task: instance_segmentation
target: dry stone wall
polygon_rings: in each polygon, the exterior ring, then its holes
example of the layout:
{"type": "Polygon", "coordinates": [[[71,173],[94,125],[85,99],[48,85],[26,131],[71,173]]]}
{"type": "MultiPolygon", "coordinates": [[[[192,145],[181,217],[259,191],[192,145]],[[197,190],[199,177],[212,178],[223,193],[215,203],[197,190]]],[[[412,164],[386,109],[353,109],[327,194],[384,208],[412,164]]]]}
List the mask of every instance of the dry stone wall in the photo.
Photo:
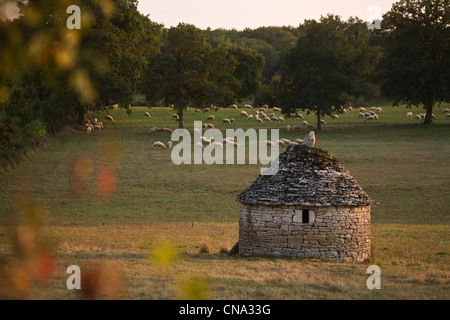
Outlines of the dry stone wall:
{"type": "Polygon", "coordinates": [[[370,206],[334,206],[308,207],[297,205],[282,205],[274,206],[241,204],[240,209],[239,236],[239,254],[246,256],[263,256],[330,259],[340,261],[362,262],[368,259],[370,254],[370,206]],[[304,224],[303,215],[303,210],[308,210],[309,222],[304,224]]]}

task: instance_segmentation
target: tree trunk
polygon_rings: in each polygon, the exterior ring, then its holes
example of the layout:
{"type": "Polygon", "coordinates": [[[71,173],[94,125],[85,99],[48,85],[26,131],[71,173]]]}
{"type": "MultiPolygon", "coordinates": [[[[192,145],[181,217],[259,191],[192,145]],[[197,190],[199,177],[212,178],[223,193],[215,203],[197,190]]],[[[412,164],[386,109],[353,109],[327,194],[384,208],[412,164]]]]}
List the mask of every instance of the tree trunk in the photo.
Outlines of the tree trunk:
{"type": "Polygon", "coordinates": [[[321,130],[321,117],[320,112],[317,112],[317,129],[320,130],[321,130]]]}
{"type": "Polygon", "coordinates": [[[183,108],[179,108],[181,109],[178,109],[179,121],[179,128],[182,129],[183,129],[183,108]]]}
{"type": "Polygon", "coordinates": [[[431,100],[425,104],[426,110],[426,115],[425,117],[424,124],[431,124],[433,122],[432,113],[433,105],[433,101],[431,100]]]}
{"type": "Polygon", "coordinates": [[[80,124],[84,124],[85,112],[85,107],[81,105],[78,108],[78,121],[80,124]]]}

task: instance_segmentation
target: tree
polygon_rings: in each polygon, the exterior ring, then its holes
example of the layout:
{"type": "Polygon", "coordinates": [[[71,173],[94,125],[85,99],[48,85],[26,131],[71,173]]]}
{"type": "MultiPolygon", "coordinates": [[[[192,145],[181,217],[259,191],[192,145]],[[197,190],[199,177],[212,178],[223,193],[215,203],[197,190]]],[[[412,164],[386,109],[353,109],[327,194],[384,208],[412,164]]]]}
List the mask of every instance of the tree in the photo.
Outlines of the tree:
{"type": "Polygon", "coordinates": [[[206,100],[222,106],[228,106],[235,100],[241,88],[241,82],[233,75],[239,63],[236,57],[231,53],[229,48],[224,47],[220,47],[211,50],[206,56],[205,61],[205,67],[208,72],[207,82],[205,92],[206,100]]]}
{"type": "Polygon", "coordinates": [[[0,91],[5,92],[5,86],[8,90],[8,100],[6,104],[6,110],[9,115],[20,117],[24,123],[36,119],[44,121],[51,129],[68,118],[73,118],[77,115],[80,122],[84,122],[84,112],[89,108],[102,109],[113,101],[117,103],[128,104],[139,88],[146,63],[146,53],[159,43],[153,39],[158,37],[158,28],[138,12],[136,0],[99,1],[95,0],[30,0],[26,2],[20,2],[21,16],[13,21],[0,24],[0,33],[9,35],[5,47],[0,48],[0,57],[6,58],[0,62],[5,71],[0,82],[7,85],[0,86],[0,91]],[[81,6],[81,30],[71,30],[67,28],[67,7],[73,4],[81,6]]]}
{"type": "Polygon", "coordinates": [[[81,67],[87,71],[96,89],[97,97],[95,104],[88,105],[97,109],[116,103],[128,107],[136,93],[142,89],[148,61],[148,57],[158,52],[161,45],[162,26],[151,22],[148,18],[141,15],[137,9],[137,0],[114,0],[114,11],[105,11],[100,2],[91,0],[83,3],[82,10],[90,12],[91,21],[82,37],[79,63],[81,67]]]}
{"type": "Polygon", "coordinates": [[[241,47],[231,47],[229,50],[230,54],[236,58],[237,65],[233,73],[233,77],[236,78],[239,83],[239,88],[235,96],[235,100],[240,101],[257,93],[261,89],[262,73],[264,65],[264,57],[259,53],[253,49],[241,47]]]}
{"type": "Polygon", "coordinates": [[[382,76],[382,87],[385,94],[394,98],[394,106],[401,102],[405,102],[409,105],[423,105],[426,110],[426,115],[424,123],[432,123],[432,112],[434,104],[450,100],[450,0],[401,0],[393,5],[391,10],[383,16],[382,27],[387,37],[384,46],[384,58],[381,65],[383,69],[382,76]]]}
{"type": "Polygon", "coordinates": [[[181,23],[177,27],[173,27],[168,30],[167,38],[163,47],[159,60],[161,75],[162,93],[166,102],[173,104],[178,112],[179,118],[179,127],[183,129],[183,112],[188,106],[195,105],[204,106],[206,102],[205,90],[207,83],[208,72],[205,68],[205,62],[211,49],[210,45],[206,41],[201,31],[193,25],[181,23]]]}
{"type": "Polygon", "coordinates": [[[370,98],[379,96],[380,90],[376,82],[375,75],[376,69],[382,56],[382,52],[380,47],[372,43],[374,31],[369,30],[366,23],[359,19],[355,18],[350,18],[345,24],[342,43],[342,49],[344,57],[344,65],[345,69],[344,73],[348,75],[351,87],[349,88],[347,93],[355,99],[355,104],[358,108],[361,98],[370,98]]]}
{"type": "Polygon", "coordinates": [[[300,36],[295,46],[286,56],[281,73],[282,78],[281,82],[280,99],[283,106],[282,110],[284,114],[294,113],[298,109],[307,110],[316,114],[317,118],[317,128],[321,130],[321,118],[325,116],[340,112],[339,106],[344,102],[343,95],[349,87],[349,82],[343,70],[344,62],[344,57],[342,53],[342,34],[345,26],[340,17],[329,16],[321,18],[320,23],[314,20],[306,21],[300,30],[300,36]]]}

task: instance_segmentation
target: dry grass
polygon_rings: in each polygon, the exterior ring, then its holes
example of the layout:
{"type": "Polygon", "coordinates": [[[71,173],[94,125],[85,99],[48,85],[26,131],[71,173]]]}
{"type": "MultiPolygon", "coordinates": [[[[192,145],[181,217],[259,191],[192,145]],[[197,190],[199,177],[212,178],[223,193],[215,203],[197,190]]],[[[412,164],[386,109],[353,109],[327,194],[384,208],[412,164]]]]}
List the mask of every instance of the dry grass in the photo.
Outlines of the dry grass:
{"type": "MultiPolygon", "coordinates": [[[[170,110],[152,109],[152,123],[135,113],[147,110],[136,108],[131,119],[125,114],[114,114],[116,121],[99,134],[89,136],[72,133],[33,155],[13,171],[0,173],[0,297],[24,297],[32,299],[83,299],[82,293],[68,290],[66,268],[77,264],[88,277],[89,290],[84,295],[95,298],[150,299],[344,299],[449,299],[450,256],[449,243],[450,168],[444,165],[450,156],[450,128],[443,118],[430,128],[408,123],[403,109],[385,108],[384,120],[369,125],[361,124],[356,114],[347,114],[318,134],[318,146],[332,152],[377,203],[372,209],[372,229],[373,251],[372,260],[364,264],[338,263],[330,261],[259,258],[246,258],[224,254],[238,239],[238,205],[235,198],[258,174],[259,166],[174,166],[170,160],[170,152],[150,150],[154,141],[169,138],[145,134],[151,126],[173,126],[170,110]],[[15,241],[8,226],[13,215],[21,223],[28,223],[17,213],[24,214],[23,202],[17,195],[24,189],[28,190],[31,198],[42,205],[43,225],[40,230],[41,248],[53,248],[52,274],[41,281],[34,275],[27,276],[29,269],[23,253],[42,254],[27,247],[27,236],[15,241]],[[98,189],[98,174],[109,162],[114,162],[117,175],[117,189],[112,197],[101,196],[108,190],[108,184],[102,184],[106,190],[98,189]],[[369,291],[366,286],[368,264],[375,264],[381,267],[382,289],[369,291]],[[74,184],[74,163],[82,157],[90,176],[77,176],[74,184]],[[109,141],[116,141],[109,150],[102,146],[109,141]],[[4,284],[13,285],[16,291],[5,290],[4,284]]],[[[45,277],[47,269],[44,263],[38,276],[45,277]]],[[[188,124],[195,116],[193,112],[185,119],[188,124]]],[[[250,124],[243,120],[236,125],[244,127],[250,124]]],[[[233,111],[220,111],[229,118],[233,111]]],[[[282,137],[295,138],[282,130],[282,137]]]]}
{"type": "MultiPolygon", "coordinates": [[[[371,291],[366,288],[366,269],[369,264],[338,263],[329,261],[264,258],[245,258],[220,254],[223,243],[237,240],[238,225],[234,223],[203,223],[196,224],[125,225],[115,226],[57,226],[45,228],[44,234],[57,245],[55,276],[47,285],[36,287],[33,298],[45,299],[49,298],[68,299],[79,298],[79,293],[67,290],[65,286],[67,266],[75,264],[85,270],[93,266],[100,266],[105,274],[118,274],[120,288],[115,288],[115,294],[126,299],[178,299],[183,298],[246,299],[449,299],[450,271],[447,263],[449,259],[446,241],[441,236],[450,234],[447,226],[373,225],[373,237],[376,262],[382,270],[382,290],[371,291]],[[151,254],[155,250],[160,250],[176,258],[168,259],[151,254]],[[417,235],[426,232],[428,240],[426,244],[420,245],[421,239],[415,239],[417,235]],[[200,253],[206,244],[209,254],[200,253]]],[[[4,245],[1,249],[4,255],[13,251],[4,245]]]]}

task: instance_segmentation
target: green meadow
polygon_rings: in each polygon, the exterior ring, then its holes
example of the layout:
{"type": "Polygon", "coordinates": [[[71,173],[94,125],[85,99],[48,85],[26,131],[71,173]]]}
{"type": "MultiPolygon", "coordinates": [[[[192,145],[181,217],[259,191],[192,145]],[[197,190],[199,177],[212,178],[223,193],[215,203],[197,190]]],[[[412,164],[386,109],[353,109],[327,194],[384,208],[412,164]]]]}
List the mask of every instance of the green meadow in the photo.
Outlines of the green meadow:
{"type": "MultiPolygon", "coordinates": [[[[176,165],[172,163],[170,150],[153,149],[152,144],[157,141],[168,143],[171,134],[149,134],[150,127],[178,128],[172,116],[174,111],[167,108],[133,107],[131,115],[120,109],[108,112],[116,121],[108,123],[101,114],[89,114],[91,121],[96,117],[104,123],[104,129],[87,134],[84,128],[73,129],[52,139],[49,145],[30,155],[17,168],[0,172],[0,266],[4,285],[0,295],[38,299],[80,299],[84,296],[76,290],[67,290],[67,266],[78,265],[82,272],[94,268],[103,281],[100,289],[91,295],[97,298],[152,299],[450,299],[450,118],[440,111],[448,106],[435,107],[436,119],[432,125],[423,125],[420,120],[405,117],[407,112],[422,113],[421,109],[392,106],[385,104],[378,120],[367,121],[359,117],[357,109],[346,113],[335,120],[327,118],[322,131],[316,133],[316,146],[332,153],[376,202],[372,207],[372,258],[364,264],[341,263],[329,261],[265,258],[247,258],[225,254],[238,240],[239,205],[235,198],[258,177],[261,165],[242,164],[206,165],[176,165]],[[11,281],[20,270],[24,248],[33,248],[34,243],[46,243],[52,254],[44,282],[30,274],[27,284],[11,281]],[[366,285],[368,266],[374,264],[381,268],[381,290],[369,290],[366,285]],[[144,117],[147,111],[152,117],[144,117]]],[[[315,124],[314,115],[278,122],[259,123],[239,116],[241,110],[225,109],[199,114],[192,109],[186,110],[184,118],[184,127],[192,130],[195,121],[205,121],[208,115],[215,115],[214,126],[225,134],[226,129],[279,129],[280,138],[303,139],[308,132],[302,121],[315,124]],[[286,126],[301,125],[301,131],[287,132],[286,126]],[[235,118],[231,125],[221,123],[224,118],[235,118]]]]}

